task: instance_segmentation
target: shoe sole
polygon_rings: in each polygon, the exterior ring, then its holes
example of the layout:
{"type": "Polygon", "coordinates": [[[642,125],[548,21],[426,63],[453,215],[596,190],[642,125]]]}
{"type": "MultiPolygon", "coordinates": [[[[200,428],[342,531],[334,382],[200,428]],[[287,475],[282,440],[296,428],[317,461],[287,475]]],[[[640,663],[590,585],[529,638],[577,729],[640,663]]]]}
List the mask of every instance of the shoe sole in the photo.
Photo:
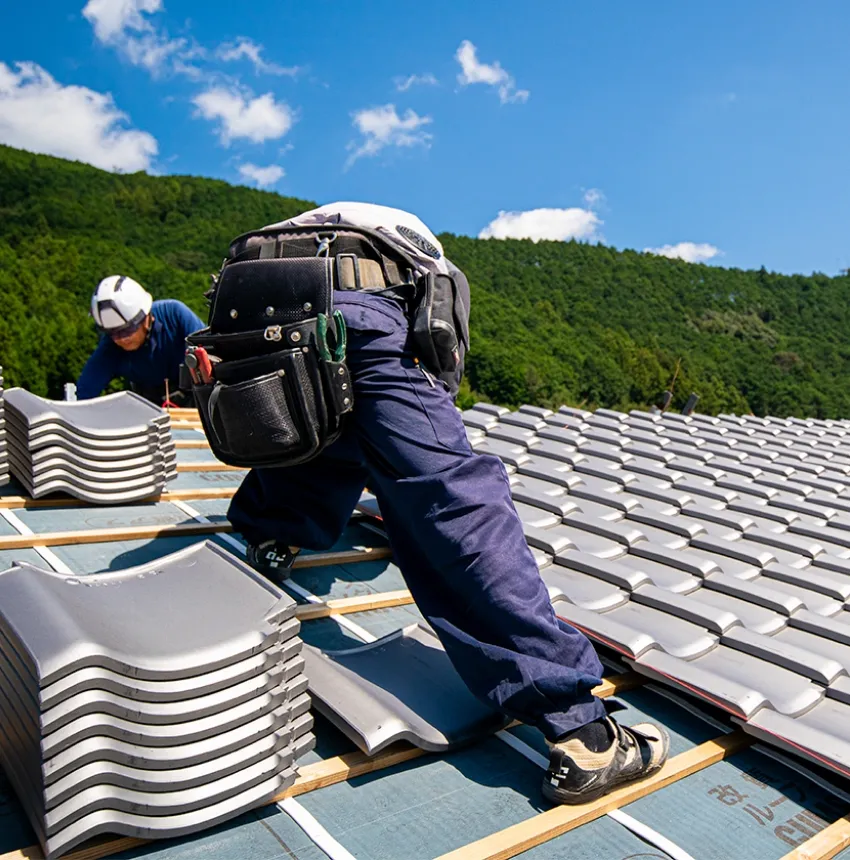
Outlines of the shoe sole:
{"type": "Polygon", "coordinates": [[[670,743],[669,734],[662,729],[662,736],[664,744],[664,753],[660,763],[646,770],[627,776],[621,776],[589,791],[571,792],[564,789],[556,789],[547,779],[543,782],[541,790],[544,798],[554,803],[565,805],[582,805],[599,799],[622,785],[632,782],[640,781],[659,771],[667,761],[670,743]]]}

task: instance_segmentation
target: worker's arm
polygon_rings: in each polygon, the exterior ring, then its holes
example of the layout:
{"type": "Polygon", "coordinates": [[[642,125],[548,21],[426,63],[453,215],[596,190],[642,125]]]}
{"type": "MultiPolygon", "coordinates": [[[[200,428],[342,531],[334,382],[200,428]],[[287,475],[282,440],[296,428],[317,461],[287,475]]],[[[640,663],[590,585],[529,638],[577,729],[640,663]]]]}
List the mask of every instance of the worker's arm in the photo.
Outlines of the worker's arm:
{"type": "Polygon", "coordinates": [[[81,400],[93,398],[99,396],[116,375],[116,369],[108,350],[109,344],[103,337],[86,363],[76,384],[77,390],[77,398],[81,400]]]}

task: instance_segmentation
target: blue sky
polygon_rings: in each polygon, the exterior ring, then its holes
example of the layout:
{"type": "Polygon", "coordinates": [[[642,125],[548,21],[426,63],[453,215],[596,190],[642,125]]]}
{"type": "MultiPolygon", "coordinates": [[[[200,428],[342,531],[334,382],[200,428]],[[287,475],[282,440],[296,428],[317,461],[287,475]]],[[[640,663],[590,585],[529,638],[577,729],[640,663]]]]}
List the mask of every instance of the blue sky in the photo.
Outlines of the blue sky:
{"type": "Polygon", "coordinates": [[[646,2],[452,2],[242,3],[189,0],[46,0],[6,5],[0,42],[0,142],[87,161],[106,168],[212,176],[322,202],[344,199],[366,200],[410,209],[437,231],[499,237],[578,238],[746,268],[833,274],[850,266],[850,106],[848,102],[850,5],[845,2],[646,2]]]}

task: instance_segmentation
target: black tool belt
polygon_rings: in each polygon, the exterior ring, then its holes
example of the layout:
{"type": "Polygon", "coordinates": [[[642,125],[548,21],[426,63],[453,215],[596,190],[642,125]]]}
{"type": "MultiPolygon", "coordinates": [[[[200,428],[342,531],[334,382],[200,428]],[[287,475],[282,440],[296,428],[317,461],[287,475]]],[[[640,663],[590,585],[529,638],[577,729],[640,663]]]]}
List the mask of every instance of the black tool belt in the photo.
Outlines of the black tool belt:
{"type": "Polygon", "coordinates": [[[223,267],[213,295],[208,327],[186,338],[194,366],[204,350],[210,359],[211,374],[195,369],[194,390],[203,427],[215,456],[227,464],[249,468],[291,466],[311,459],[340,435],[345,414],[353,408],[353,392],[346,362],[346,331],[341,312],[332,310],[333,281],[332,260],[324,257],[239,261],[223,267]]]}

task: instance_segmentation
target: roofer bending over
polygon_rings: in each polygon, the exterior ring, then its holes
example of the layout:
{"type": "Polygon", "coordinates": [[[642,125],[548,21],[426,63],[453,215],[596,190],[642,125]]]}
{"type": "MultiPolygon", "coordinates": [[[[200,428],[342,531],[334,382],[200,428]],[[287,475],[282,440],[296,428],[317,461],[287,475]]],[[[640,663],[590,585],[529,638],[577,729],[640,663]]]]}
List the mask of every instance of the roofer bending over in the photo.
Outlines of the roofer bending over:
{"type": "Polygon", "coordinates": [[[185,337],[204,326],[198,316],[180,301],[170,299],[153,301],[151,294],[130,277],[113,275],[101,280],[91,300],[91,313],[102,336],[96,348],[88,360],[77,382],[77,395],[80,400],[99,396],[113,379],[123,378],[128,381],[132,390],[158,405],[165,404],[167,394],[173,405],[192,405],[191,391],[180,391],[179,370],[185,359],[185,337]]]}
{"type": "Polygon", "coordinates": [[[233,499],[227,516],[248,542],[248,560],[272,578],[286,578],[299,546],[325,551],[339,539],[366,485],[376,495],[395,558],[418,607],[439,637],[457,671],[475,695],[512,718],[540,728],[550,743],[550,762],[542,793],[555,803],[583,803],[659,769],[668,755],[669,739],[664,729],[648,723],[626,729],[615,722],[591,691],[601,682],[602,666],[588,638],[556,617],[514,506],[504,465],[495,456],[473,453],[454,403],[467,336],[469,289],[464,276],[444,257],[439,241],[418,218],[402,211],[363,204],[332,204],[235,240],[213,296],[209,328],[189,339],[190,349],[208,349],[215,369],[213,384],[194,386],[209,442],[219,457],[239,465],[288,465],[251,470],[233,499]]]}

